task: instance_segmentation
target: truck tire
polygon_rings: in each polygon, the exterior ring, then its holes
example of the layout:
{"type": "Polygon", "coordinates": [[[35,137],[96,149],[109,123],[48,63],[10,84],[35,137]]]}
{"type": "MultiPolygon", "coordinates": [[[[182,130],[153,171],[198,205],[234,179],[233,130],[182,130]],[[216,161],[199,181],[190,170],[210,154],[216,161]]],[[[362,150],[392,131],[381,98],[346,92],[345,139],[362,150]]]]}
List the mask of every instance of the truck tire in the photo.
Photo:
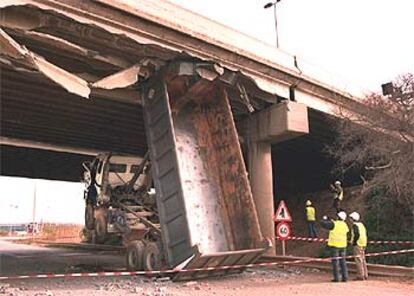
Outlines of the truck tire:
{"type": "Polygon", "coordinates": [[[89,230],[93,230],[95,226],[94,208],[91,204],[86,204],[85,209],[85,227],[89,230]]]}
{"type": "Polygon", "coordinates": [[[143,242],[141,241],[132,241],[127,247],[127,253],[126,257],[127,269],[130,271],[138,271],[143,270],[143,254],[145,246],[143,242]]]}
{"type": "Polygon", "coordinates": [[[80,235],[81,241],[84,243],[90,243],[95,244],[95,231],[93,230],[89,230],[85,227],[81,230],[80,235]]]}
{"type": "Polygon", "coordinates": [[[146,244],[144,252],[143,260],[144,270],[149,271],[159,270],[161,266],[160,250],[159,249],[157,244],[153,242],[150,242],[146,244]]]}
{"type": "Polygon", "coordinates": [[[103,211],[96,211],[95,218],[95,227],[94,225],[95,231],[95,237],[96,243],[101,244],[105,243],[106,240],[108,235],[107,230],[107,224],[106,213],[103,211]]]}

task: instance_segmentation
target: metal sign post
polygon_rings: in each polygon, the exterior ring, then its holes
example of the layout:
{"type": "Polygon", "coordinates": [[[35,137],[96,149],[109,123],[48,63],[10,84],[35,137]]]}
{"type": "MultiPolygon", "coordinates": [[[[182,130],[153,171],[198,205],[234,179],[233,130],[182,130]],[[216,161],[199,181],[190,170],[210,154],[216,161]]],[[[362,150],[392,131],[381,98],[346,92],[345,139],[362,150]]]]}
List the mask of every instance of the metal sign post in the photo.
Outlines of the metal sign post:
{"type": "Polygon", "coordinates": [[[291,234],[291,228],[289,222],[292,222],[292,217],[284,201],[282,199],[279,204],[278,208],[275,213],[273,219],[275,222],[279,222],[276,229],[276,239],[281,241],[282,243],[282,255],[286,257],[286,243],[285,241],[290,238],[291,234]]]}

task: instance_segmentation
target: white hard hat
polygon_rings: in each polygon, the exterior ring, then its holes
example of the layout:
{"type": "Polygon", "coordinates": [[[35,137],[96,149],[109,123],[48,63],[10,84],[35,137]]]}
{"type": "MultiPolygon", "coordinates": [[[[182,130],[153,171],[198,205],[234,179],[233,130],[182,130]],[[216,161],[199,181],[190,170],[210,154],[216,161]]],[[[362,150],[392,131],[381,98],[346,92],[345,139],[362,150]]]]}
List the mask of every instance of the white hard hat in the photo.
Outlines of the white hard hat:
{"type": "Polygon", "coordinates": [[[341,182],[337,180],[337,182],[336,180],[334,184],[337,185],[341,185],[341,182]]]}
{"type": "Polygon", "coordinates": [[[306,204],[308,206],[312,205],[312,203],[309,199],[308,201],[307,199],[306,204]]]}
{"type": "Polygon", "coordinates": [[[341,211],[337,213],[337,216],[342,220],[346,220],[347,216],[346,212],[342,211],[341,211]]]}
{"type": "Polygon", "coordinates": [[[356,212],[353,212],[348,216],[355,221],[359,221],[360,219],[360,214],[356,212]]]}

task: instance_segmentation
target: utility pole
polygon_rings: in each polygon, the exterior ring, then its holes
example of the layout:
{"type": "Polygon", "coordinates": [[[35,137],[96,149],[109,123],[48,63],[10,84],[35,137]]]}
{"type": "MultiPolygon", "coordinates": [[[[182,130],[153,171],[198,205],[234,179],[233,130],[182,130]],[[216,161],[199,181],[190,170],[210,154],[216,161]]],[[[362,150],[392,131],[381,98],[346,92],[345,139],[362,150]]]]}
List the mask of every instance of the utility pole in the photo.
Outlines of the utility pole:
{"type": "Polygon", "coordinates": [[[18,209],[18,205],[14,204],[9,204],[10,210],[11,219],[9,221],[9,235],[12,235],[13,231],[13,225],[12,221],[13,217],[13,212],[16,212],[13,210],[17,210],[18,209]]]}

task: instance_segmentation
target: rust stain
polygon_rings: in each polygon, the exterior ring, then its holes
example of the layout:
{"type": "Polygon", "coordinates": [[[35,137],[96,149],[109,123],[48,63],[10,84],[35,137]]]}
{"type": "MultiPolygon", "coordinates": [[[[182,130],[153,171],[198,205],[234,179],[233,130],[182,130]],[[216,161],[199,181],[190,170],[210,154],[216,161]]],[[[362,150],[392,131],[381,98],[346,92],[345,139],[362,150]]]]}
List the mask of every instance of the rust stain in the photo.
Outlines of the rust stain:
{"type": "Polygon", "coordinates": [[[203,160],[203,164],[208,175],[208,180],[203,180],[210,183],[215,189],[216,196],[211,196],[217,200],[230,250],[236,250],[260,247],[262,239],[249,183],[247,177],[246,171],[230,106],[224,87],[218,83],[203,84],[202,91],[193,93],[191,98],[187,98],[184,105],[182,100],[171,102],[174,118],[184,117],[187,130],[194,136],[198,146],[198,152],[203,160]]]}

